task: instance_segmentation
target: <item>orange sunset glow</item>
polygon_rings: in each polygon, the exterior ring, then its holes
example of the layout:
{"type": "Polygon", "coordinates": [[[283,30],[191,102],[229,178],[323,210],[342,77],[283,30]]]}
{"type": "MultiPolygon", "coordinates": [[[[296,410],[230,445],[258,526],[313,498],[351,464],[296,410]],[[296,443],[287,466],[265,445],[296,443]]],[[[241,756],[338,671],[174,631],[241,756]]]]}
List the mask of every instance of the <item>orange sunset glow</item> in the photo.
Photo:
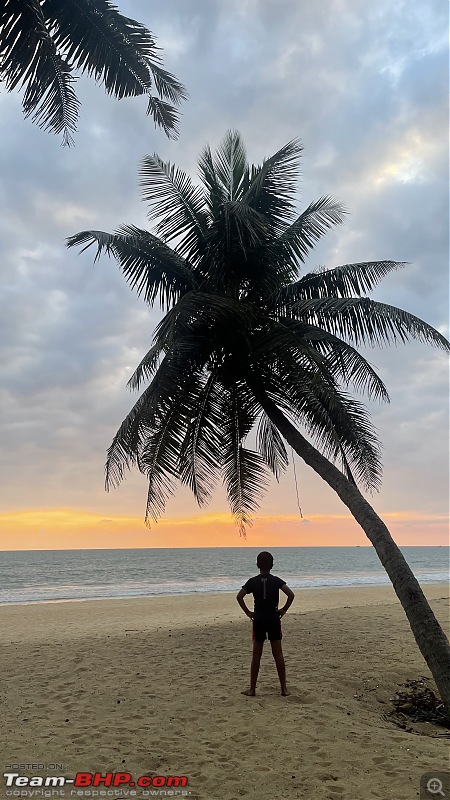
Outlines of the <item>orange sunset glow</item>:
{"type": "MultiPolygon", "coordinates": [[[[108,517],[96,513],[67,508],[22,511],[0,515],[3,550],[92,549],[118,548],[222,547],[333,546],[362,546],[371,544],[350,514],[312,515],[302,520],[298,515],[256,516],[244,539],[240,536],[230,514],[222,513],[180,518],[164,518],[149,530],[143,523],[141,517],[121,516],[108,517]]],[[[383,516],[398,545],[447,545],[448,520],[445,516],[389,513],[383,516]]]]}

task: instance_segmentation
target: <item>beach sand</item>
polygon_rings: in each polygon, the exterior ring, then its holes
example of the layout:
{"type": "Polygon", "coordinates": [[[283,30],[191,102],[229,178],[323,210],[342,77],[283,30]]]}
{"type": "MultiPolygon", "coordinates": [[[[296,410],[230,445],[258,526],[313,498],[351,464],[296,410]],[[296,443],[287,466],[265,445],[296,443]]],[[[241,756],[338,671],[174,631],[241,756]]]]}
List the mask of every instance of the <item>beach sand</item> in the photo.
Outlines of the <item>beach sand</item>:
{"type": "MultiPolygon", "coordinates": [[[[412,635],[406,616],[391,586],[296,590],[294,605],[283,620],[283,640],[290,697],[281,697],[269,643],[265,645],[256,698],[245,697],[240,692],[248,687],[251,646],[251,624],[238,607],[234,594],[224,594],[0,606],[1,651],[0,730],[2,769],[10,763],[64,763],[64,771],[47,769],[41,774],[74,776],[77,771],[187,776],[189,797],[204,800],[293,800],[299,798],[338,800],[410,800],[419,796],[420,775],[434,769],[449,769],[449,739],[435,737],[444,729],[428,725],[429,736],[406,732],[382,716],[392,709],[390,699],[404,681],[430,675],[412,635]]],[[[449,586],[424,584],[423,589],[439,621],[448,634],[449,586]]],[[[76,795],[66,786],[63,797],[92,795],[76,795]]],[[[0,800],[11,797],[0,787],[0,800]]],[[[20,774],[33,776],[33,770],[21,769],[20,774]]],[[[136,789],[136,797],[151,796],[136,789]]]]}

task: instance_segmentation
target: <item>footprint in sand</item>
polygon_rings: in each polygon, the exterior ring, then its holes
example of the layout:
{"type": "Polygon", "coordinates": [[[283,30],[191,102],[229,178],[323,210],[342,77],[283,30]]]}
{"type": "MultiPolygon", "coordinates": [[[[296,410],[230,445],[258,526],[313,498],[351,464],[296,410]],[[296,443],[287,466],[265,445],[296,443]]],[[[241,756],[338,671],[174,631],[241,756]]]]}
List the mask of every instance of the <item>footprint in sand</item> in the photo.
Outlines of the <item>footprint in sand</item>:
{"type": "Polygon", "coordinates": [[[314,696],[307,694],[303,694],[299,695],[291,694],[287,696],[287,702],[297,704],[306,705],[314,703],[314,696]]]}

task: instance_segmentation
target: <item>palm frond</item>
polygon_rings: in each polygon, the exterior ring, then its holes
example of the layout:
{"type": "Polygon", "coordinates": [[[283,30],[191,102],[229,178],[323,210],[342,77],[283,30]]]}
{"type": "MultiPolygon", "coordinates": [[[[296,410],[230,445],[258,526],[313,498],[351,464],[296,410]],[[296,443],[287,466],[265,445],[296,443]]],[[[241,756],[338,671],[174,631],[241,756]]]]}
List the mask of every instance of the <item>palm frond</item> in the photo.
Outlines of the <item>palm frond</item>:
{"type": "Polygon", "coordinates": [[[207,233],[207,221],[202,190],[194,185],[185,172],[164,161],[155,154],[143,159],[140,171],[140,183],[143,199],[150,204],[148,215],[150,220],[161,219],[155,229],[155,234],[169,240],[181,237],[181,241],[177,247],[177,252],[189,259],[197,260],[204,248],[204,240],[207,233]]]}
{"type": "MultiPolygon", "coordinates": [[[[174,75],[163,68],[160,63],[156,63],[154,55],[148,54],[149,65],[155,87],[161,98],[168,100],[175,105],[179,105],[181,101],[188,98],[188,93],[182,83],[178,81],[174,75]]],[[[160,61],[159,55],[156,58],[160,61]]]]}
{"type": "Polygon", "coordinates": [[[249,187],[242,197],[242,202],[248,205],[256,211],[265,216],[274,231],[279,232],[289,223],[292,218],[294,207],[294,201],[298,176],[299,160],[303,147],[297,138],[288,143],[272,156],[264,161],[262,165],[252,172],[249,187]]]}
{"type": "Polygon", "coordinates": [[[23,97],[23,106],[25,118],[32,114],[32,121],[37,123],[43,130],[50,130],[55,133],[63,135],[62,146],[70,146],[74,144],[73,133],[75,133],[80,103],[73,89],[74,78],[72,74],[72,69],[58,54],[51,41],[43,39],[34,59],[33,78],[29,81],[23,97]]]}
{"type": "Polygon", "coordinates": [[[132,466],[137,466],[140,446],[144,440],[147,427],[142,423],[142,418],[145,413],[146,407],[154,402],[155,388],[154,382],[145,390],[121,424],[107,452],[107,458],[105,466],[105,487],[107,491],[112,487],[117,487],[124,478],[126,470],[130,470],[132,466]]]}
{"type": "Polygon", "coordinates": [[[211,337],[217,334],[217,329],[227,330],[232,333],[233,338],[240,335],[245,338],[246,331],[254,316],[254,311],[250,306],[232,298],[222,295],[196,291],[192,291],[183,295],[179,300],[158,324],[155,330],[155,341],[163,345],[171,346],[176,339],[192,335],[200,327],[202,331],[209,330],[211,337]]]}
{"type": "Polygon", "coordinates": [[[112,94],[119,98],[146,93],[150,90],[152,84],[148,61],[149,54],[156,53],[156,46],[152,35],[143,25],[120,14],[109,0],[64,0],[64,4],[58,0],[45,0],[44,9],[48,23],[54,30],[53,37],[56,45],[66,53],[66,57],[82,71],[104,83],[107,93],[112,94]]]}
{"type": "Polygon", "coordinates": [[[361,484],[363,489],[372,493],[379,490],[381,484],[382,468],[380,455],[381,447],[367,411],[363,405],[342,391],[332,394],[326,390],[324,394],[316,390],[305,403],[302,416],[302,421],[323,454],[335,462],[340,463],[348,479],[357,484],[361,484]]]}
{"type": "Polygon", "coordinates": [[[54,39],[57,46],[64,49],[67,58],[80,69],[104,84],[106,91],[118,98],[150,94],[154,82],[159,93],[177,105],[187,96],[185,88],[169,73],[162,69],[159,49],[152,34],[144,25],[119,13],[116,7],[108,0],[63,0],[45,0],[44,7],[47,19],[54,28],[54,39]]]}
{"type": "Polygon", "coordinates": [[[192,488],[200,505],[208,499],[213,488],[216,463],[215,456],[220,452],[220,448],[214,440],[214,433],[210,423],[206,431],[204,417],[199,424],[203,432],[192,441],[190,434],[196,428],[192,410],[198,410],[198,404],[204,389],[202,369],[183,360],[180,372],[181,380],[175,390],[165,397],[158,396],[159,413],[151,431],[146,433],[146,438],[139,455],[139,469],[147,475],[148,485],[146,520],[148,525],[150,516],[154,521],[164,512],[166,500],[173,492],[174,478],[186,482],[187,472],[182,468],[186,463],[186,453],[193,445],[195,449],[195,468],[187,471],[196,478],[192,488]],[[213,447],[212,457],[209,449],[213,447]]]}
{"type": "Polygon", "coordinates": [[[0,79],[5,81],[7,90],[11,91],[20,83],[27,86],[24,102],[25,115],[35,112],[34,120],[42,127],[64,133],[64,143],[70,143],[75,128],[79,103],[72,88],[72,68],[80,70],[103,84],[107,93],[119,98],[130,96],[148,95],[147,113],[152,115],[156,125],[162,127],[168,136],[177,137],[178,114],[174,107],[187,97],[186,89],[173,75],[162,68],[159,50],[151,33],[144,25],[121,14],[109,0],[4,0],[0,14],[0,79]],[[162,99],[152,96],[153,85],[162,99]],[[172,106],[164,101],[171,100],[172,106]]]}
{"type": "Polygon", "coordinates": [[[202,506],[210,499],[211,493],[218,479],[223,458],[222,451],[223,401],[224,394],[223,387],[217,381],[217,369],[203,375],[199,393],[191,407],[192,418],[181,447],[179,467],[180,471],[180,480],[190,487],[199,505],[202,506]]]}
{"type": "Polygon", "coordinates": [[[259,368],[260,376],[264,375],[263,384],[267,393],[292,419],[295,423],[303,425],[322,454],[342,466],[348,478],[362,484],[365,489],[371,492],[377,491],[380,485],[382,470],[380,456],[380,445],[369,415],[364,406],[344,392],[318,372],[314,373],[309,370],[295,370],[296,361],[287,354],[279,364],[271,365],[270,372],[259,368]]]}
{"type": "Polygon", "coordinates": [[[241,136],[239,132],[235,130],[229,130],[216,151],[213,162],[215,176],[222,186],[224,198],[229,202],[239,199],[240,191],[247,166],[247,158],[245,146],[241,136]]]}
{"type": "Polygon", "coordinates": [[[139,390],[143,381],[150,379],[153,375],[158,365],[162,351],[161,345],[159,343],[153,345],[144,357],[129,380],[127,385],[130,390],[139,390]]]}
{"type": "Polygon", "coordinates": [[[120,427],[108,451],[106,466],[106,489],[117,485],[124,479],[125,471],[135,465],[149,480],[146,519],[150,516],[155,519],[164,511],[166,499],[172,492],[174,479],[179,476],[179,458],[181,449],[191,418],[191,408],[199,389],[201,370],[192,360],[179,358],[176,349],[165,356],[152,380],[120,427]]]}
{"type": "Polygon", "coordinates": [[[123,480],[126,470],[135,464],[142,471],[140,464],[140,455],[145,444],[146,438],[153,429],[166,414],[166,409],[172,405],[177,405],[176,399],[183,390],[188,376],[196,372],[195,363],[190,359],[180,359],[176,347],[171,352],[167,353],[162,360],[150,384],[141,395],[119,428],[108,451],[105,469],[106,473],[106,488],[117,486],[123,480]]]}
{"type": "Polygon", "coordinates": [[[450,351],[450,345],[444,336],[421,319],[399,308],[365,298],[321,298],[308,300],[296,300],[287,304],[286,308],[293,318],[311,322],[357,345],[383,346],[395,343],[399,340],[403,343],[413,339],[450,351]]]}
{"type": "Polygon", "coordinates": [[[159,419],[157,424],[151,431],[147,431],[145,442],[142,446],[139,461],[139,469],[147,475],[148,486],[145,520],[147,525],[151,517],[155,523],[163,515],[168,497],[173,494],[174,486],[174,479],[178,477],[178,472],[177,468],[179,452],[183,439],[185,421],[182,416],[182,410],[179,406],[173,405],[165,409],[165,414],[159,419]]]}
{"type": "Polygon", "coordinates": [[[316,271],[306,274],[298,281],[286,287],[280,294],[280,298],[287,298],[291,301],[297,299],[306,299],[332,297],[350,297],[354,295],[360,296],[366,292],[370,292],[382,279],[386,275],[393,271],[405,267],[409,262],[388,261],[365,262],[342,265],[332,269],[316,271]]]}
{"type": "Polygon", "coordinates": [[[7,0],[0,18],[0,79],[5,81],[6,89],[12,92],[19,84],[27,86],[22,101],[25,117],[32,115],[32,120],[45,130],[50,129],[56,133],[63,133],[63,145],[71,145],[73,141],[72,133],[76,131],[79,103],[73,88],[74,79],[71,66],[66,59],[61,56],[49,31],[41,3],[37,0],[19,3],[7,0]]]}
{"type": "MultiPolygon", "coordinates": [[[[389,395],[384,384],[368,361],[354,348],[346,342],[327,331],[316,326],[310,325],[281,316],[278,321],[293,334],[294,340],[298,340],[298,346],[301,348],[306,344],[315,348],[326,357],[328,366],[331,373],[346,386],[352,384],[356,391],[367,394],[370,399],[389,402],[389,395]]],[[[284,346],[284,338],[281,345],[284,346]]]]}
{"type": "Polygon", "coordinates": [[[242,386],[235,385],[228,390],[224,401],[225,415],[223,427],[223,477],[231,510],[240,530],[241,535],[245,536],[246,527],[251,525],[251,514],[258,508],[259,500],[267,484],[267,474],[264,467],[264,462],[260,454],[246,449],[242,444],[255,423],[258,413],[257,406],[242,386]]]}
{"type": "Polygon", "coordinates": [[[191,267],[182,257],[157,237],[144,230],[131,226],[122,226],[113,234],[100,231],[83,231],[67,239],[66,242],[68,247],[78,246],[87,242],[81,253],[93,244],[97,244],[97,251],[94,260],[94,264],[103,252],[116,258],[120,265],[127,281],[147,303],[153,304],[157,296],[163,309],[179,299],[182,294],[195,288],[196,284],[191,267]]]}
{"type": "Polygon", "coordinates": [[[278,481],[282,471],[286,469],[289,462],[286,449],[281,435],[265,412],[263,411],[260,417],[257,432],[257,448],[261,455],[264,461],[269,467],[278,481]]]}
{"type": "Polygon", "coordinates": [[[204,196],[206,205],[212,218],[216,219],[221,206],[227,199],[226,190],[217,175],[213,157],[209,145],[206,145],[199,156],[198,163],[198,167],[199,175],[205,188],[204,196]]]}
{"type": "Polygon", "coordinates": [[[266,325],[263,330],[252,332],[251,341],[251,352],[252,362],[261,366],[269,364],[282,363],[286,356],[295,361],[296,370],[310,370],[313,374],[319,371],[324,380],[334,384],[333,374],[328,358],[305,337],[300,336],[282,321],[278,320],[266,325]]]}
{"type": "Polygon", "coordinates": [[[157,97],[149,94],[147,98],[147,114],[153,118],[156,127],[160,127],[169,138],[177,139],[179,134],[178,121],[178,112],[173,106],[157,97]]]}
{"type": "Polygon", "coordinates": [[[277,240],[277,248],[281,255],[290,260],[304,262],[309,252],[325,233],[335,225],[340,224],[344,221],[344,216],[347,212],[345,208],[340,202],[329,196],[323,196],[308,206],[297,218],[293,223],[280,234],[277,240]]]}

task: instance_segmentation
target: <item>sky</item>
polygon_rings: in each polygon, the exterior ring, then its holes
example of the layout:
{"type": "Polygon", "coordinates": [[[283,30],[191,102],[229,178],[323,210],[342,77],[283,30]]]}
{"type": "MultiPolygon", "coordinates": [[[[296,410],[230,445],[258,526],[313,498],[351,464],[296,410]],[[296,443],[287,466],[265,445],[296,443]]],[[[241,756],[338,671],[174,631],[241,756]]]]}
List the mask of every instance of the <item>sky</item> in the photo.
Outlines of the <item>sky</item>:
{"type": "MultiPolygon", "coordinates": [[[[273,479],[244,541],[231,520],[225,493],[220,487],[207,509],[199,509],[188,489],[181,487],[168,504],[164,518],[149,530],[144,524],[146,478],[135,472],[109,494],[104,491],[104,465],[108,444],[136,399],[125,384],[149,346],[161,311],[147,307],[129,288],[116,262],[105,257],[93,266],[93,253],[65,249],[65,237],[89,228],[112,231],[123,223],[150,227],[139,193],[138,168],[144,156],[156,152],[196,177],[196,158],[206,143],[216,148],[228,128],[238,129],[244,137],[250,162],[259,163],[296,136],[303,145],[298,211],[326,193],[338,198],[349,210],[345,224],[334,228],[312,252],[301,273],[347,263],[389,259],[411,263],[383,279],[371,297],[414,313],[448,337],[448,5],[438,0],[402,1],[330,0],[317,4],[304,0],[117,0],[121,12],[146,24],[163,49],[164,65],[186,85],[190,99],[183,104],[179,140],[170,142],[147,115],[145,98],[114,100],[93,82],[81,77],[76,86],[82,108],[74,148],[62,148],[59,137],[42,131],[22,116],[20,95],[0,91],[0,268],[1,280],[0,307],[0,550],[122,547],[368,545],[367,537],[333,491],[297,457],[295,463],[302,519],[299,512],[292,462],[278,485],[273,479]]],[[[391,404],[367,403],[383,447],[383,483],[380,492],[368,498],[399,545],[435,545],[448,543],[448,359],[442,351],[417,343],[362,351],[387,385],[391,404]]]]}

